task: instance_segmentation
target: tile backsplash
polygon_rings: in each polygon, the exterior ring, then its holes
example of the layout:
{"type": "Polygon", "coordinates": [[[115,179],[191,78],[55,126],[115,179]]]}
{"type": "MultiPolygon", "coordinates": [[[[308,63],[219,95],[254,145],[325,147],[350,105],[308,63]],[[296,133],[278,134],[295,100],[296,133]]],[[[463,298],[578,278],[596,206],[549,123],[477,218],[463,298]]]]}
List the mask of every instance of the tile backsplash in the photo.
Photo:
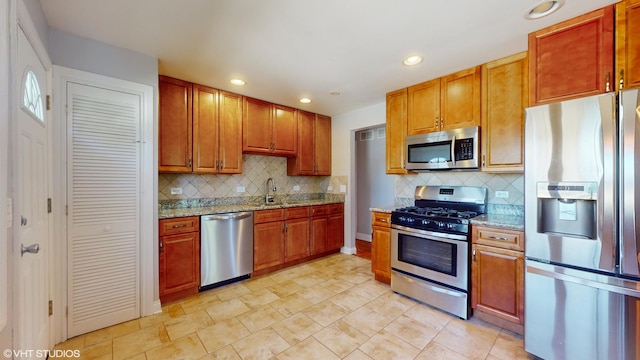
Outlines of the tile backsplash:
{"type": "Polygon", "coordinates": [[[329,193],[340,194],[340,185],[346,185],[347,176],[287,176],[287,159],[283,157],[252,155],[243,154],[243,169],[242,174],[225,175],[177,174],[161,173],[158,178],[159,200],[182,200],[216,198],[230,198],[264,196],[266,189],[266,182],[269,177],[274,179],[277,190],[275,195],[287,195],[329,193]],[[182,194],[171,194],[171,188],[181,189],[182,194]],[[297,185],[300,190],[293,190],[297,185]]]}
{"type": "Polygon", "coordinates": [[[501,213],[513,215],[520,214],[524,211],[524,174],[504,174],[486,173],[477,171],[467,172],[452,172],[431,172],[408,175],[397,176],[395,184],[396,188],[396,205],[401,206],[409,205],[413,203],[414,194],[416,186],[423,185],[479,186],[488,188],[488,212],[493,213],[501,213]],[[496,191],[504,191],[508,192],[508,198],[496,197],[496,191]]]}

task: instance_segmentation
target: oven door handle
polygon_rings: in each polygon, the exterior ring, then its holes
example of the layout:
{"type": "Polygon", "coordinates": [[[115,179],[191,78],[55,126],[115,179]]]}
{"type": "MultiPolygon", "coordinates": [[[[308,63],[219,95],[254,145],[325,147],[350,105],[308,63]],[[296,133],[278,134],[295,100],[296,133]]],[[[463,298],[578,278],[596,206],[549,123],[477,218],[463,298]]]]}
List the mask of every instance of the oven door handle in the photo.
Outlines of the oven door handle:
{"type": "MultiPolygon", "coordinates": [[[[421,286],[429,288],[430,290],[451,296],[463,298],[467,296],[467,294],[456,291],[448,290],[441,287],[433,286],[425,282],[424,282],[419,285],[421,286]]],[[[397,275],[401,277],[406,281],[410,283],[412,283],[417,282],[413,279],[403,274],[396,269],[394,269],[396,274],[397,275]]]]}
{"type": "Polygon", "coordinates": [[[451,163],[454,168],[456,164],[455,153],[456,136],[452,136],[451,143],[451,151],[450,149],[451,163]]]}

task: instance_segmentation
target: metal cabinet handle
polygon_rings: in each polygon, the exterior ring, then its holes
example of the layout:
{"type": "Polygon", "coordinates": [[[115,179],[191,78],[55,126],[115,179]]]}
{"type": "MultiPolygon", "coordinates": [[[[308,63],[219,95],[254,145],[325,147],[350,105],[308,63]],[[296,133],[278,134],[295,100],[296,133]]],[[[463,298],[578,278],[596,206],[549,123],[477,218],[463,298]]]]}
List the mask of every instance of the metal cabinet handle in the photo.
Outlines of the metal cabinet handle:
{"type": "Polygon", "coordinates": [[[186,167],[192,167],[192,158],[188,158],[188,166],[186,167]]]}
{"type": "Polygon", "coordinates": [[[175,229],[187,227],[187,224],[182,224],[178,225],[173,225],[174,230],[175,229]]]}
{"type": "Polygon", "coordinates": [[[476,260],[476,251],[475,247],[472,251],[473,259],[474,263],[476,260]]]}
{"type": "Polygon", "coordinates": [[[610,72],[607,72],[606,77],[606,92],[612,91],[610,89],[610,76],[611,76],[610,72]]]}
{"type": "Polygon", "coordinates": [[[485,167],[486,165],[486,155],[483,155],[482,158],[482,167],[485,167]]]}
{"type": "Polygon", "coordinates": [[[435,119],[435,127],[438,128],[439,123],[439,119],[437,116],[435,119]]]}
{"type": "Polygon", "coordinates": [[[624,87],[624,71],[622,68],[620,71],[619,89],[620,90],[622,90],[624,87]]]}
{"type": "Polygon", "coordinates": [[[503,237],[490,236],[487,238],[494,240],[508,241],[510,239],[503,237]]]}
{"type": "Polygon", "coordinates": [[[34,244],[27,247],[25,247],[22,243],[21,245],[21,258],[25,253],[29,253],[36,254],[39,252],[40,248],[39,244],[34,244]]]}

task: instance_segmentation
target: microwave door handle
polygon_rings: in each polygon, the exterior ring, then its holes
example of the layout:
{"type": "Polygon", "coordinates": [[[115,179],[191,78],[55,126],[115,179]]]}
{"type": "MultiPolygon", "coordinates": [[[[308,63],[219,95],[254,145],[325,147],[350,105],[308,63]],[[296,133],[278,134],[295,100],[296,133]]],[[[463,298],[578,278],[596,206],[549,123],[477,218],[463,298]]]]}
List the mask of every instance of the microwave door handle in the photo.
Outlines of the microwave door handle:
{"type": "Polygon", "coordinates": [[[451,165],[454,166],[455,166],[456,162],[455,157],[455,150],[456,136],[453,136],[451,140],[451,150],[450,148],[451,155],[450,153],[451,161],[451,165]]]}

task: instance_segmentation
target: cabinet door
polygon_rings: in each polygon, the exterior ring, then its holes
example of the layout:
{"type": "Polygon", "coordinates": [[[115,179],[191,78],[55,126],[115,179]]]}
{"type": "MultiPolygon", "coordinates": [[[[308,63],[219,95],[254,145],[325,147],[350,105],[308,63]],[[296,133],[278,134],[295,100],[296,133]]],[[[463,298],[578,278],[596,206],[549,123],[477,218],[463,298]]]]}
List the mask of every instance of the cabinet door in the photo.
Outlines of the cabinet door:
{"type": "Polygon", "coordinates": [[[481,111],[480,107],[481,97],[481,68],[479,66],[472,68],[460,71],[441,78],[441,97],[440,120],[440,130],[456,129],[471,126],[479,126],[481,119],[481,111]]]}
{"type": "Polygon", "coordinates": [[[603,93],[614,90],[613,83],[614,79],[613,70],[614,44],[613,26],[614,20],[614,6],[612,5],[577,17],[529,34],[530,88],[530,105],[536,105],[603,93]]]}
{"type": "Polygon", "coordinates": [[[298,129],[297,110],[295,109],[273,104],[274,108],[273,133],[273,150],[274,154],[289,156],[295,156],[297,152],[297,139],[298,129]]]}
{"type": "Polygon", "coordinates": [[[518,172],[523,171],[524,151],[524,110],[528,105],[528,67],[527,52],[523,52],[511,56],[484,64],[482,68],[482,140],[483,154],[482,168],[484,171],[501,172],[513,171],[518,172]]]}
{"type": "Polygon", "coordinates": [[[406,174],[405,166],[407,125],[407,89],[402,89],[386,94],[386,174],[406,174]]]}
{"type": "Polygon", "coordinates": [[[199,283],[199,261],[200,257],[199,248],[200,241],[198,232],[188,233],[161,237],[160,258],[159,264],[160,270],[160,274],[159,293],[161,297],[165,295],[192,288],[198,289],[199,283]]]}
{"type": "Polygon", "coordinates": [[[296,157],[288,158],[287,161],[287,175],[314,175],[315,163],[315,136],[314,132],[316,119],[316,115],[312,113],[304,111],[298,111],[298,151],[296,157]]]}
{"type": "Polygon", "coordinates": [[[310,241],[310,255],[314,255],[323,252],[327,250],[327,226],[328,220],[326,216],[322,216],[320,217],[315,217],[311,218],[310,241]]]}
{"type": "Polygon", "coordinates": [[[523,317],[524,303],[523,298],[524,288],[524,256],[522,252],[501,249],[474,244],[472,251],[472,307],[476,309],[518,324],[523,324],[523,317]]]}
{"type": "Polygon", "coordinates": [[[219,163],[218,168],[219,173],[230,174],[242,174],[242,96],[237,94],[221,91],[219,93],[219,163]]]}
{"type": "Polygon", "coordinates": [[[244,97],[243,102],[243,151],[255,153],[271,153],[272,147],[272,104],[264,101],[246,97],[244,97]]]}
{"type": "Polygon", "coordinates": [[[435,79],[417,85],[411,86],[407,89],[407,135],[423,134],[440,130],[440,79],[435,79]]]}
{"type": "Polygon", "coordinates": [[[340,249],[344,244],[344,213],[338,214],[332,214],[328,215],[328,219],[327,228],[328,232],[327,245],[327,250],[340,249]]]}
{"type": "Polygon", "coordinates": [[[285,224],[285,262],[302,258],[308,256],[310,251],[309,231],[310,223],[309,218],[302,218],[304,219],[288,220],[285,224]]]}
{"type": "Polygon", "coordinates": [[[320,115],[316,115],[315,128],[315,175],[327,176],[331,175],[331,117],[320,115]]]}
{"type": "Polygon", "coordinates": [[[218,124],[218,90],[195,84],[193,86],[193,173],[211,174],[218,172],[219,146],[218,141],[219,137],[218,124]]]}
{"type": "Polygon", "coordinates": [[[158,146],[159,172],[192,172],[192,84],[188,82],[163,76],[159,76],[159,142],[158,146]]]}
{"type": "Polygon", "coordinates": [[[640,37],[637,35],[640,34],[640,0],[628,0],[620,2],[616,6],[616,72],[618,89],[620,89],[640,87],[640,37]]]}
{"type": "Polygon", "coordinates": [[[371,261],[373,274],[376,280],[389,284],[390,280],[391,267],[390,264],[390,247],[391,231],[389,227],[372,226],[372,246],[371,261]]]}
{"type": "Polygon", "coordinates": [[[255,271],[284,263],[284,222],[279,221],[275,222],[265,223],[254,225],[254,271],[255,271]]]}

